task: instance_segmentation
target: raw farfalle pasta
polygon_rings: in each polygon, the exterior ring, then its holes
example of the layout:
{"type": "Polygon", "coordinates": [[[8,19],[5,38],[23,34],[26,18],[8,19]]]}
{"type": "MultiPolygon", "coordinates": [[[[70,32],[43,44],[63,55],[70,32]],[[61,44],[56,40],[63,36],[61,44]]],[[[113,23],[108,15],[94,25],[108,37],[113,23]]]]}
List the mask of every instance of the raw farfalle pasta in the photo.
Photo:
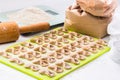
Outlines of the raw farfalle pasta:
{"type": "MultiPolygon", "coordinates": [[[[25,69],[33,71],[33,73],[32,74],[40,76],[45,76],[50,78],[50,80],[55,77],[59,75],[60,74],[64,74],[67,70],[68,72],[78,66],[81,66],[82,63],[90,57],[96,55],[100,50],[104,50],[107,45],[108,44],[104,41],[100,39],[99,40],[89,36],[74,32],[69,31],[64,28],[57,28],[59,29],[52,30],[39,36],[33,38],[28,41],[25,41],[21,43],[15,45],[7,49],[3,52],[0,52],[0,56],[4,57],[5,58],[10,62],[18,65],[25,69]]],[[[43,78],[44,80],[44,77],[43,78]]]]}

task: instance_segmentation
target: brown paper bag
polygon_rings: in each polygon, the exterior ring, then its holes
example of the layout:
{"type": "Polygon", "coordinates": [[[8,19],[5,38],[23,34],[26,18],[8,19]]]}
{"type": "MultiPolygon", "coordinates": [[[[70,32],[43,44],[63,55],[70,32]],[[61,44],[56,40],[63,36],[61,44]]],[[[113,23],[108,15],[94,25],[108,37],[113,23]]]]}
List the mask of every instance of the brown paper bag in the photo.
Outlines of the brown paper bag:
{"type": "Polygon", "coordinates": [[[112,18],[112,16],[108,17],[96,17],[82,10],[81,10],[80,6],[76,5],[72,6],[70,6],[66,11],[66,17],[64,25],[64,27],[70,30],[78,32],[89,35],[95,37],[100,38],[104,37],[107,33],[107,27],[110,22],[112,18]]]}

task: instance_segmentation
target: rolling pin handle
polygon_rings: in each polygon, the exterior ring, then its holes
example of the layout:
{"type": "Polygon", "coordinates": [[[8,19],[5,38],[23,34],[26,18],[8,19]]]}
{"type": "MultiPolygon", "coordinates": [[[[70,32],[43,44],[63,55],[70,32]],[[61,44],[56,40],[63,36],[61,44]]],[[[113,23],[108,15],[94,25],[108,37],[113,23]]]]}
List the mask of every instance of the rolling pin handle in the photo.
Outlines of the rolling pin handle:
{"type": "Polygon", "coordinates": [[[50,24],[47,22],[42,22],[34,24],[33,24],[19,27],[20,31],[21,34],[25,33],[34,32],[44,31],[49,29],[50,28],[50,24]]]}

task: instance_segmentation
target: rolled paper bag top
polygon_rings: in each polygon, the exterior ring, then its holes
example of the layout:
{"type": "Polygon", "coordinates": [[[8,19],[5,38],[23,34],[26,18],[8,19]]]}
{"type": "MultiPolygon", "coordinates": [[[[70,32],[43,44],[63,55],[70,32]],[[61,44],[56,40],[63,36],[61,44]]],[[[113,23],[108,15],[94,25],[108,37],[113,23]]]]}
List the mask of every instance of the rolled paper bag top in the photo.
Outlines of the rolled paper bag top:
{"type": "Polygon", "coordinates": [[[115,9],[117,6],[117,0],[76,0],[77,4],[80,5],[83,10],[95,16],[101,16],[106,17],[110,16],[114,13],[115,9]]]}

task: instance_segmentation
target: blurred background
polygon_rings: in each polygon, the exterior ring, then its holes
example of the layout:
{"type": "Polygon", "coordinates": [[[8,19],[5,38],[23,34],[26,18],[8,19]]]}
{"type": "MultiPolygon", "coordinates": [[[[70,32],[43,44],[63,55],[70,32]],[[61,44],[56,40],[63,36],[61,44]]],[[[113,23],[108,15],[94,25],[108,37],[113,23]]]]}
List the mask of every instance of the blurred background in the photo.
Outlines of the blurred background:
{"type": "Polygon", "coordinates": [[[0,12],[3,12],[16,9],[27,7],[35,5],[46,5],[51,7],[61,12],[64,12],[65,10],[68,6],[68,5],[72,4],[75,0],[0,0],[0,12]]]}
{"type": "MultiPolygon", "coordinates": [[[[90,67],[83,67],[80,69],[75,71],[71,74],[70,74],[67,76],[61,79],[62,80],[120,80],[120,67],[111,61],[112,60],[108,58],[108,55],[103,55],[105,56],[101,57],[90,64],[86,65],[90,67]]],[[[46,5],[51,7],[57,10],[57,11],[61,13],[65,13],[66,8],[70,5],[74,3],[73,2],[76,0],[0,0],[0,12],[4,12],[12,10],[19,9],[32,6],[37,5],[46,5]]],[[[3,66],[0,62],[0,80],[35,80],[35,79],[21,73],[4,65],[3,66]]],[[[118,1],[120,5],[120,0],[118,0],[118,1]]]]}

